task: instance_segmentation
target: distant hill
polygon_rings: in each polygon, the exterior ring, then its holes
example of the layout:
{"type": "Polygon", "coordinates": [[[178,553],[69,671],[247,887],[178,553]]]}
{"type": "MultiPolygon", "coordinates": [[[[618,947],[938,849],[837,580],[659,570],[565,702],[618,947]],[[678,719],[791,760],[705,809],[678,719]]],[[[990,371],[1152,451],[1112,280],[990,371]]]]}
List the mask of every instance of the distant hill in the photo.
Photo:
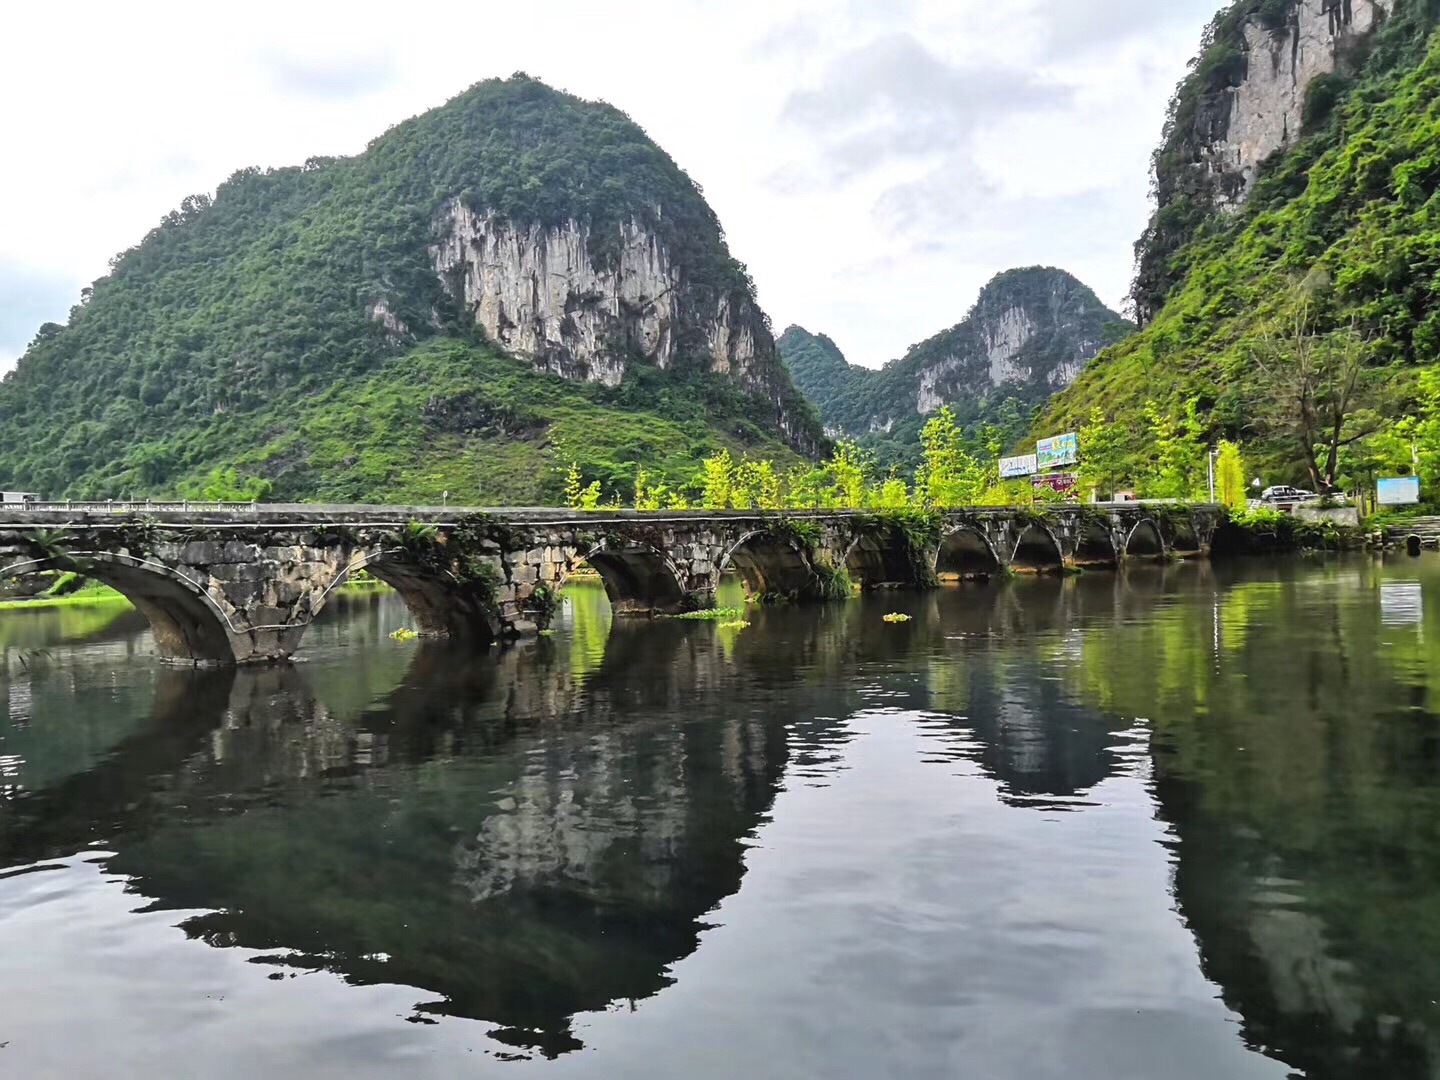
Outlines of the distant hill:
{"type": "Polygon", "coordinates": [[[314,158],[294,168],[240,170],[209,196],[189,197],[90,288],[65,325],[46,324],[0,388],[0,485],[80,497],[163,494],[194,487],[219,465],[272,483],[272,498],[434,499],[447,489],[453,501],[526,502],[555,499],[569,460],[613,491],[627,491],[637,465],[687,478],[701,456],[721,446],[783,459],[816,452],[823,440],[816,417],[789,381],[745,267],[730,255],[718,221],[689,177],[624,114],[519,76],[480,83],[444,106],[396,126],[354,158],[314,158]]]}
{"type": "Polygon", "coordinates": [[[1031,267],[1004,272],[987,284],[963,321],[910,349],[905,356],[877,370],[849,364],[830,338],[791,326],[780,338],[780,351],[795,383],[816,406],[828,433],[859,438],[876,449],[884,461],[908,462],[918,451],[917,434],[926,416],[942,405],[950,405],[963,424],[994,423],[1017,435],[1028,426],[1032,410],[1070,382],[1096,352],[1133,332],[1134,326],[1106,307],[1090,289],[1062,269],[1031,267]]]}

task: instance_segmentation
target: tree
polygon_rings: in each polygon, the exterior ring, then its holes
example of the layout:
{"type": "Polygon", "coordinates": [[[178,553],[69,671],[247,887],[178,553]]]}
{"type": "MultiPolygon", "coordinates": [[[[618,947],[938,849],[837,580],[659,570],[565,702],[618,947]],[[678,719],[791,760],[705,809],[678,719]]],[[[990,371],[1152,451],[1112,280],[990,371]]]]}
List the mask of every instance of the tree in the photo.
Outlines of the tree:
{"type": "Polygon", "coordinates": [[[877,509],[895,510],[904,509],[910,504],[910,493],[903,479],[892,476],[886,479],[874,496],[873,502],[877,509]]]}
{"type": "Polygon", "coordinates": [[[1243,507],[1247,499],[1245,467],[1239,446],[1228,440],[1221,440],[1218,445],[1215,460],[1215,486],[1218,499],[1225,506],[1234,508],[1243,507]]]}
{"type": "Polygon", "coordinates": [[[1371,347],[1354,321],[1347,327],[1322,333],[1317,327],[1309,292],[1303,292],[1281,329],[1267,329],[1252,350],[1252,357],[1266,377],[1264,391],[1255,413],[1267,428],[1288,438],[1304,464],[1311,486],[1318,490],[1335,484],[1342,450],[1376,434],[1388,422],[1383,414],[1389,375],[1371,366],[1371,347]]]}
{"type": "Polygon", "coordinates": [[[1419,410],[1411,425],[1414,457],[1421,480],[1433,499],[1440,482],[1440,369],[1428,368],[1420,373],[1418,386],[1419,410]]]}
{"type": "Polygon", "coordinates": [[[664,504],[669,491],[663,483],[649,486],[647,472],[642,467],[637,469],[634,492],[634,509],[646,511],[660,510],[664,504]]]}
{"type": "Polygon", "coordinates": [[[597,508],[601,494],[601,484],[598,479],[586,486],[582,486],[582,477],[577,463],[571,462],[566,476],[565,493],[566,505],[572,509],[593,510],[597,508]]]}
{"type": "Polygon", "coordinates": [[[1163,411],[1155,401],[1145,403],[1144,412],[1151,452],[1149,468],[1141,480],[1145,495],[1156,498],[1188,499],[1194,496],[1204,478],[1201,472],[1205,457],[1204,426],[1198,417],[1198,402],[1192,398],[1185,403],[1184,411],[1178,416],[1167,410],[1163,411]]]}
{"type": "Polygon", "coordinates": [[[921,431],[922,463],[916,475],[917,494],[932,506],[945,507],[974,504],[978,497],[989,485],[988,471],[962,444],[962,437],[953,412],[949,406],[944,406],[931,416],[921,431]]]}
{"type": "Polygon", "coordinates": [[[1079,432],[1080,454],[1079,476],[1082,487],[1096,488],[1106,495],[1112,495],[1124,478],[1127,462],[1125,445],[1126,433],[1122,427],[1109,420],[1097,405],[1090,413],[1089,421],[1079,432]]]}
{"type": "Polygon", "coordinates": [[[753,460],[746,457],[732,471],[730,502],[734,509],[760,509],[771,510],[781,508],[780,480],[770,460],[753,460]]]}
{"type": "Polygon", "coordinates": [[[234,465],[222,468],[216,467],[207,475],[197,497],[206,501],[252,502],[262,499],[272,488],[271,481],[258,477],[240,477],[234,465]]]}
{"type": "Polygon", "coordinates": [[[834,479],[838,505],[849,508],[864,507],[870,462],[869,458],[854,440],[841,439],[836,442],[831,457],[825,464],[834,479]]]}
{"type": "Polygon", "coordinates": [[[702,506],[706,509],[724,509],[730,507],[734,469],[730,453],[726,448],[702,460],[702,506]]]}

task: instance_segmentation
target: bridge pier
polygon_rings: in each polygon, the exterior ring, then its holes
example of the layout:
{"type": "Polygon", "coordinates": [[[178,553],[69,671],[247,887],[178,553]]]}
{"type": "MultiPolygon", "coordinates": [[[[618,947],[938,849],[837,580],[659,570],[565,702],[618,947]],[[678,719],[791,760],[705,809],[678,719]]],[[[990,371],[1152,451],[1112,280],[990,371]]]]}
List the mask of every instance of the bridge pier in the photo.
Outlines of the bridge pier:
{"type": "Polygon", "coordinates": [[[617,616],[669,615],[711,606],[723,573],[733,569],[752,593],[798,600],[836,598],[857,587],[928,587],[938,581],[1016,572],[1061,573],[1066,567],[1114,565],[1133,558],[1164,558],[1177,551],[1205,554],[1219,518],[1218,507],[1160,513],[1134,506],[959,510],[922,515],[847,511],[596,512],[537,510],[478,512],[439,508],[267,506],[180,512],[21,509],[0,520],[0,578],[69,569],[115,586],[151,620],[160,654],[173,661],[224,665],[288,659],[299,647],[306,629],[349,575],[363,568],[399,590],[422,634],[486,645],[535,633],[549,625],[566,576],[584,560],[597,570],[617,616]]]}

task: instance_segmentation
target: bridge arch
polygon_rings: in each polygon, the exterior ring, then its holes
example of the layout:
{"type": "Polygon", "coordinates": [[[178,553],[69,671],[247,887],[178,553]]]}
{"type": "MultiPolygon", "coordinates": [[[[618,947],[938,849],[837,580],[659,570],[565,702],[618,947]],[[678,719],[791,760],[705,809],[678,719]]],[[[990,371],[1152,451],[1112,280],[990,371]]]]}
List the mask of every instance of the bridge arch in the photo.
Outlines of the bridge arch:
{"type": "Polygon", "coordinates": [[[1125,547],[1126,556],[1132,558],[1163,558],[1165,554],[1165,547],[1159,527],[1152,519],[1146,518],[1138,522],[1131,530],[1126,540],[1125,547]]]}
{"type": "Polygon", "coordinates": [[[1119,561],[1119,556],[1111,530],[1100,521],[1086,521],[1081,524],[1078,531],[1073,562],[1078,566],[1115,567],[1119,561]]]}
{"type": "Polygon", "coordinates": [[[845,567],[851,579],[865,589],[873,589],[891,586],[903,587],[916,585],[927,560],[903,529],[883,523],[860,529],[845,550],[845,567]]]}
{"type": "Polygon", "coordinates": [[[1201,553],[1203,548],[1199,533],[1194,521],[1187,518],[1176,521],[1173,526],[1169,549],[1176,554],[1197,555],[1201,553]]]}
{"type": "Polygon", "coordinates": [[[1063,554],[1060,544],[1049,527],[1041,523],[1032,521],[1021,530],[1017,538],[1010,565],[1015,571],[1040,574],[1063,572],[1064,565],[1063,554]]]}
{"type": "Polygon", "coordinates": [[[604,541],[582,557],[601,576],[614,616],[648,616],[658,614],[678,614],[693,605],[687,581],[673,560],[666,554],[647,544],[612,545],[604,541]]]}
{"type": "Polygon", "coordinates": [[[999,572],[1002,565],[999,557],[989,539],[978,529],[971,526],[963,526],[947,532],[936,551],[934,571],[941,580],[985,579],[999,572]]]}
{"type": "Polygon", "coordinates": [[[812,590],[816,584],[817,574],[807,554],[795,539],[770,529],[758,529],[745,534],[725,554],[716,568],[717,575],[729,568],[734,568],[743,581],[747,593],[757,596],[797,598],[812,590]]]}
{"type": "MultiPolygon", "coordinates": [[[[23,560],[0,569],[0,578],[54,571],[76,571],[114,588],[128,599],[149,621],[158,651],[164,659],[197,663],[232,664],[251,655],[252,627],[238,623],[200,584],[179,571],[155,559],[112,552],[70,552],[63,556],[23,560]]],[[[286,634],[286,644],[297,640],[302,627],[293,634],[286,634]]]]}
{"type": "Polygon", "coordinates": [[[415,622],[417,632],[428,637],[444,637],[490,644],[499,639],[501,630],[499,614],[485,584],[461,582],[454,574],[425,568],[409,558],[404,548],[390,548],[370,553],[351,562],[310,606],[309,621],[319,615],[329,594],[358,570],[363,569],[398,592],[415,622]]]}

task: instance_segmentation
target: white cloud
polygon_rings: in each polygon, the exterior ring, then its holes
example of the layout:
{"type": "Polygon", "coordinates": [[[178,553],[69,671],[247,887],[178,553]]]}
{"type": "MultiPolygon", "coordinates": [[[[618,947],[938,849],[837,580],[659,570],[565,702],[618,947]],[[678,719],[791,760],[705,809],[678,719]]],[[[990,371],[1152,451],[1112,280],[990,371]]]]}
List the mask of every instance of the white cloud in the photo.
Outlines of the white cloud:
{"type": "Polygon", "coordinates": [[[300,4],[255,0],[241,11],[154,0],[141,7],[94,3],[17,6],[0,41],[0,142],[8,153],[0,181],[0,368],[7,366],[44,320],[63,321],[82,288],[188,194],[211,190],[240,166],[296,164],[313,155],[356,153],[388,126],[448,99],[477,80],[522,70],[582,96],[609,100],[641,123],[704,188],[777,324],[797,322],[830,334],[854,360],[876,364],[959,319],[989,276],[1012,265],[1044,261],[1068,267],[1117,305],[1129,280],[1131,244],[1145,221],[1148,161],[1168,98],[1217,0],[777,0],[719,5],[703,0],[549,0],[544,6],[417,0],[402,10],[364,0],[300,4]]]}

